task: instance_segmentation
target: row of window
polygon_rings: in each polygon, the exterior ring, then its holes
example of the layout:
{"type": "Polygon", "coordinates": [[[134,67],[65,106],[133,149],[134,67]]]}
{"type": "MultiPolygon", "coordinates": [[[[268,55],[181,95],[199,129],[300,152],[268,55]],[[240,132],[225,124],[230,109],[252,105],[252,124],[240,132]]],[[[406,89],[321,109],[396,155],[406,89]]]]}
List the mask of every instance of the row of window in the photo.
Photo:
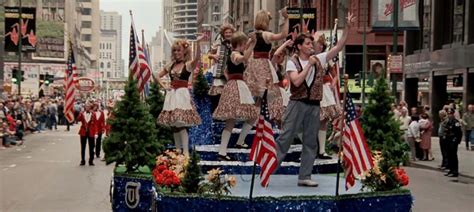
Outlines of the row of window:
{"type": "Polygon", "coordinates": [[[108,52],[100,52],[100,58],[107,59],[112,59],[112,53],[108,52]]]}
{"type": "Polygon", "coordinates": [[[112,43],[100,43],[100,49],[112,49],[112,43]]]}

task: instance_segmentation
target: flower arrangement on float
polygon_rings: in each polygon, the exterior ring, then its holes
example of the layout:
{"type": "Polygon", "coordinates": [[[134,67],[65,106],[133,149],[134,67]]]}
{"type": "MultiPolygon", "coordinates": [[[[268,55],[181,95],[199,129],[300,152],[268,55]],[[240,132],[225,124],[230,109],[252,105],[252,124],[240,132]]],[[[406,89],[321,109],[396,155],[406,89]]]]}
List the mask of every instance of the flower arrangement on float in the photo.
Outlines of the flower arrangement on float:
{"type": "Polygon", "coordinates": [[[400,188],[409,184],[409,178],[404,169],[396,166],[391,166],[384,162],[381,151],[373,151],[373,157],[374,165],[372,169],[368,171],[365,175],[361,176],[361,181],[363,185],[361,190],[368,189],[374,191],[387,191],[400,188]]]}

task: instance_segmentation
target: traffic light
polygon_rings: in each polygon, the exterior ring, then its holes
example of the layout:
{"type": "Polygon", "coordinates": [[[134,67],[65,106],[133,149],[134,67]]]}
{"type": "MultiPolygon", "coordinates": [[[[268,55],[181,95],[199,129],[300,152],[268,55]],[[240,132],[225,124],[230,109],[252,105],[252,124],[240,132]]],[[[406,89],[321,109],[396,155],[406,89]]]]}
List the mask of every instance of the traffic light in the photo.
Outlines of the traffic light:
{"type": "Polygon", "coordinates": [[[355,75],[355,85],[359,87],[361,86],[361,72],[357,73],[355,75]]]}
{"type": "Polygon", "coordinates": [[[21,71],[20,75],[21,74],[20,78],[19,75],[18,77],[19,71],[16,67],[12,69],[12,82],[16,84],[19,80],[24,81],[24,71],[21,71]]]}
{"type": "Polygon", "coordinates": [[[367,85],[371,87],[374,85],[374,74],[375,73],[371,72],[368,77],[367,85]]]}

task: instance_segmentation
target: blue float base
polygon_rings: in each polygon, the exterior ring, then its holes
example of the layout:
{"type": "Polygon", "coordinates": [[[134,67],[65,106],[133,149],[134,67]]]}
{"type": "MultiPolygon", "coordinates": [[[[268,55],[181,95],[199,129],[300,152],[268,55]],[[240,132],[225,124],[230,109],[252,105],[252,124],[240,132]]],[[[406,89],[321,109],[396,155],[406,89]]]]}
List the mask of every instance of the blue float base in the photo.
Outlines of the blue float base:
{"type": "Polygon", "coordinates": [[[160,192],[155,198],[153,190],[154,184],[151,179],[141,179],[133,177],[119,176],[114,177],[113,211],[150,211],[155,208],[158,211],[234,211],[238,212],[251,211],[352,211],[359,211],[363,212],[368,211],[399,211],[401,212],[410,211],[412,206],[413,198],[408,190],[404,190],[388,192],[360,192],[361,185],[358,183],[348,191],[341,187],[339,196],[335,197],[335,189],[336,179],[335,175],[315,175],[311,177],[319,183],[319,187],[314,188],[302,187],[296,186],[297,180],[297,176],[280,175],[272,175],[269,187],[265,188],[260,187],[258,176],[257,178],[252,202],[248,199],[251,175],[241,175],[237,176],[238,180],[237,186],[231,190],[232,194],[228,196],[203,195],[171,193],[161,194],[160,192]],[[125,189],[126,182],[140,182],[141,186],[139,192],[140,198],[136,208],[130,209],[127,205],[125,200],[126,196],[125,189]]]}
{"type": "Polygon", "coordinates": [[[281,211],[349,211],[354,212],[381,211],[399,211],[401,212],[410,211],[413,199],[409,191],[380,192],[378,193],[360,192],[361,184],[356,181],[356,185],[347,192],[342,186],[339,190],[340,196],[335,196],[336,175],[313,175],[312,178],[318,182],[319,186],[315,188],[297,186],[297,176],[279,175],[272,175],[270,181],[269,187],[263,189],[259,184],[258,176],[254,189],[252,202],[248,198],[250,185],[251,175],[236,176],[238,180],[237,186],[231,190],[232,194],[229,196],[224,196],[219,198],[215,196],[195,196],[180,194],[160,194],[158,198],[157,205],[158,211],[234,211],[238,212],[249,211],[262,211],[266,212],[281,211]]]}

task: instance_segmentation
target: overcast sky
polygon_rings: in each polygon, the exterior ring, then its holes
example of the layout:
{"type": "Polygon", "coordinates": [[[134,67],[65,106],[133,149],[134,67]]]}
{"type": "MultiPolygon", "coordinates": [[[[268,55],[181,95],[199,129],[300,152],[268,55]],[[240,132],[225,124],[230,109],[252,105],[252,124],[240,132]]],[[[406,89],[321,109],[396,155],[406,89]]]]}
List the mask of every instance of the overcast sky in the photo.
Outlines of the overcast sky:
{"type": "Polygon", "coordinates": [[[115,11],[122,15],[122,57],[125,61],[125,67],[128,67],[128,55],[130,32],[131,17],[130,16],[129,10],[132,10],[135,26],[141,43],[141,30],[143,29],[145,33],[145,40],[149,43],[156,32],[162,24],[162,5],[163,1],[172,1],[170,0],[100,0],[100,9],[104,11],[115,11]]]}

